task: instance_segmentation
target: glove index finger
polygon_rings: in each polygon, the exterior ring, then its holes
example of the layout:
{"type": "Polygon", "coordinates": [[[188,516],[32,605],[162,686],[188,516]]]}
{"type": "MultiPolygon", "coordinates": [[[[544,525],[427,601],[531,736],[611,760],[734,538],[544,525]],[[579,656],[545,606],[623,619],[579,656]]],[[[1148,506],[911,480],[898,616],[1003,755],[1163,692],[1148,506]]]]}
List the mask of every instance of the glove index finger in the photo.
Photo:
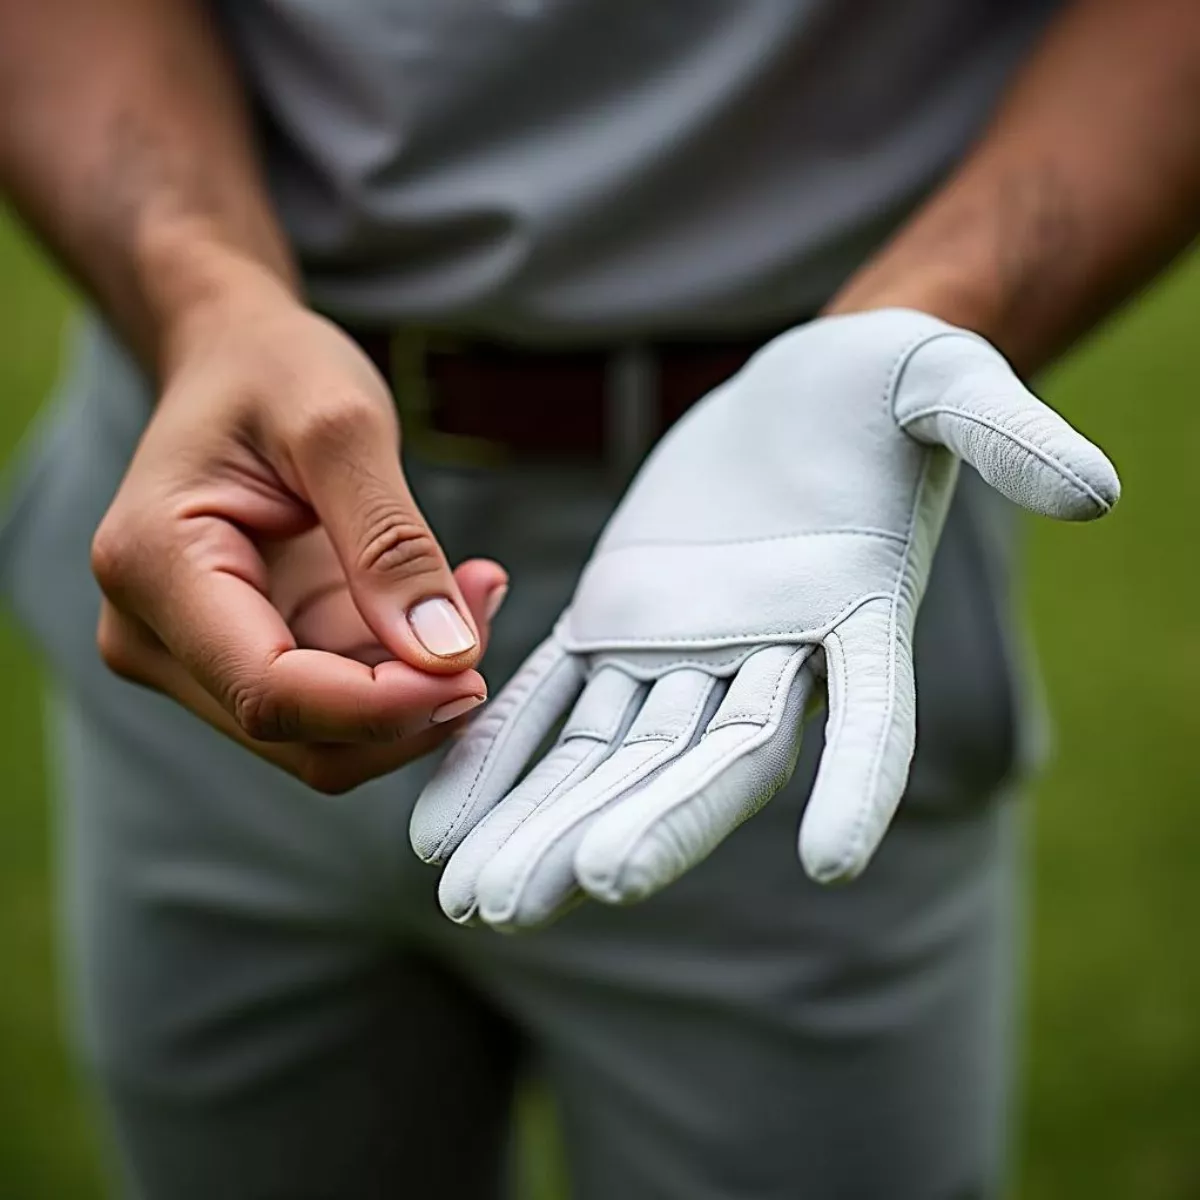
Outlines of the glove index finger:
{"type": "Polygon", "coordinates": [[[429,864],[442,865],[471,831],[519,779],[527,763],[582,688],[583,666],[552,636],[538,648],[492,702],[462,734],[416,802],[410,823],[410,839],[416,855],[429,864]]]}

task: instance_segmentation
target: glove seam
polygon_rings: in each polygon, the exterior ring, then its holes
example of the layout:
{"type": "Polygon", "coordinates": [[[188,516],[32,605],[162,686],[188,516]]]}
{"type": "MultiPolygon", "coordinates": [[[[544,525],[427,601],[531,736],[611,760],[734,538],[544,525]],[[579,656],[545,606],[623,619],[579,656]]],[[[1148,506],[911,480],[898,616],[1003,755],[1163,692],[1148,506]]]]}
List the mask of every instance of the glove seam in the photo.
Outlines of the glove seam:
{"type": "MultiPolygon", "coordinates": [[[[888,657],[886,706],[878,740],[873,752],[864,801],[860,804],[848,837],[846,851],[838,860],[836,874],[842,875],[861,854],[863,834],[868,816],[875,806],[875,796],[895,708],[896,676],[895,647],[899,596],[908,573],[916,525],[916,519],[927,484],[932,454],[932,448],[924,448],[920,473],[909,512],[902,556],[888,603],[888,625],[886,639],[888,657]]],[[[895,406],[900,384],[905,370],[918,350],[938,339],[965,337],[971,340],[979,340],[973,335],[954,330],[922,334],[901,350],[890,373],[884,396],[884,406],[899,430],[904,432],[904,423],[896,416],[895,406]]],[[[836,733],[841,733],[842,722],[840,718],[836,733]]]]}
{"type": "MultiPolygon", "coordinates": [[[[709,782],[723,771],[733,759],[742,757],[770,739],[778,731],[779,715],[774,713],[781,691],[785,685],[790,688],[811,656],[798,651],[790,657],[778,677],[769,703],[767,720],[748,728],[745,736],[727,751],[706,773],[709,782]]],[[[619,897],[619,884],[639,843],[653,825],[695,800],[700,793],[702,785],[693,788],[690,793],[650,819],[643,821],[627,839],[617,867],[607,878],[601,881],[611,896],[619,897]]],[[[728,717],[719,724],[710,724],[705,731],[705,736],[735,723],[728,717]]]]}
{"type": "Polygon", "coordinates": [[[823,644],[826,649],[827,667],[826,671],[827,701],[835,721],[832,728],[826,731],[826,747],[834,746],[841,735],[844,724],[846,707],[845,700],[845,653],[841,635],[835,630],[830,633],[823,644]]]}
{"type": "MultiPolygon", "coordinates": [[[[494,858],[512,840],[523,824],[545,808],[573,786],[581,775],[586,778],[587,774],[605,761],[602,756],[599,764],[595,761],[602,751],[608,748],[610,742],[594,743],[568,770],[549,791],[533,804],[517,826],[496,846],[492,848],[489,859],[494,858]]],[[[478,894],[475,895],[473,907],[477,912],[479,905],[478,894]]],[[[493,808],[488,816],[496,812],[498,808],[493,808]]],[[[512,799],[513,791],[505,799],[512,799]]],[[[506,902],[512,897],[506,897],[506,902]]]]}
{"type": "MultiPolygon", "coordinates": [[[[482,778],[489,764],[493,762],[501,747],[507,743],[515,724],[510,714],[497,734],[491,741],[467,789],[463,799],[429,860],[438,862],[460,826],[463,816],[474,800],[482,778]]],[[[556,673],[565,665],[570,663],[569,653],[557,641],[552,644],[559,653],[557,660],[535,684],[519,707],[523,711],[556,673]]]]}
{"type": "Polygon", "coordinates": [[[557,740],[563,743],[576,737],[588,737],[597,739],[607,744],[614,742],[627,727],[625,719],[631,705],[637,700],[642,688],[641,681],[632,678],[618,667],[608,667],[595,671],[586,679],[589,686],[606,669],[615,671],[621,678],[622,683],[632,687],[626,699],[610,716],[610,723],[607,730],[597,725],[576,727],[572,723],[573,712],[566,719],[557,740]]]}
{"type": "Polygon", "coordinates": [[[749,545],[814,537],[845,536],[871,537],[900,543],[904,543],[904,535],[894,531],[868,526],[839,526],[825,529],[800,530],[783,533],[750,537],[715,539],[629,539],[606,546],[594,555],[592,561],[626,550],[648,548],[728,546],[749,545]]]}
{"type": "MultiPolygon", "coordinates": [[[[902,556],[888,602],[887,651],[888,655],[886,708],[868,776],[866,795],[859,807],[847,839],[846,850],[837,862],[836,875],[842,875],[861,854],[863,835],[869,813],[874,810],[876,790],[895,708],[896,673],[895,646],[899,595],[908,574],[918,512],[928,479],[933,449],[924,447],[920,473],[909,512],[902,556]]],[[[924,333],[900,349],[884,389],[883,406],[899,432],[905,433],[905,423],[896,414],[896,404],[903,375],[917,352],[934,341],[944,338],[963,338],[974,341],[982,341],[978,336],[966,331],[951,329],[924,333]]],[[[842,722],[840,718],[836,733],[841,733],[842,722]]]]}
{"type": "MultiPolygon", "coordinates": [[[[676,658],[651,674],[645,674],[646,669],[624,657],[625,652],[618,650],[595,650],[587,652],[601,661],[603,665],[614,665],[643,682],[659,679],[676,670],[689,667],[701,669],[710,674],[715,673],[718,669],[734,665],[740,666],[750,654],[755,652],[752,643],[736,647],[732,653],[719,657],[676,658]]],[[[661,653],[661,651],[646,651],[641,653],[661,653]]]]}
{"type": "MultiPolygon", "coordinates": [[[[905,549],[888,602],[888,627],[886,636],[888,657],[887,692],[886,706],[878,740],[873,752],[864,802],[860,804],[848,836],[846,852],[839,858],[836,869],[838,875],[842,875],[861,854],[863,834],[869,813],[874,809],[877,786],[895,707],[896,676],[895,665],[895,646],[899,595],[907,576],[916,524],[916,517],[926,488],[933,449],[925,448],[923,456],[921,471],[910,508],[905,541],[905,549]]],[[[840,719],[837,732],[841,732],[842,724],[840,719]]]]}
{"type": "MultiPolygon", "coordinates": [[[[600,888],[588,887],[589,895],[596,890],[604,889],[609,900],[619,900],[621,895],[619,888],[623,876],[629,867],[631,857],[650,828],[659,821],[695,800],[700,790],[696,787],[663,811],[656,814],[653,819],[644,820],[626,840],[626,847],[622,852],[617,867],[610,875],[594,877],[600,888]]],[[[732,760],[742,757],[769,738],[764,726],[752,727],[747,726],[743,735],[707,772],[709,781],[727,767],[732,760]]]]}
{"type": "Polygon", "coordinates": [[[903,430],[903,422],[896,412],[896,404],[903,375],[915,354],[921,349],[937,340],[948,338],[970,340],[987,344],[983,339],[967,331],[952,329],[940,329],[932,331],[928,331],[914,337],[901,348],[889,373],[885,386],[883,400],[885,410],[896,428],[903,430]]]}
{"type": "MultiPolygon", "coordinates": [[[[747,710],[728,713],[718,721],[714,718],[707,728],[706,733],[735,724],[751,724],[758,728],[765,728],[771,721],[770,712],[776,701],[781,680],[788,674],[791,664],[800,652],[799,648],[788,660],[788,664],[782,672],[767,708],[768,715],[759,721],[757,711],[747,710]]],[[[801,660],[798,669],[802,669],[816,650],[816,646],[810,646],[807,653],[801,660]]],[[[799,672],[792,672],[793,678],[799,672]]]]}
{"type": "MultiPolygon", "coordinates": [[[[514,899],[524,888],[548,849],[554,846],[576,826],[572,821],[554,829],[551,835],[541,840],[529,853],[526,864],[517,877],[504,891],[500,908],[505,915],[502,919],[506,921],[511,919],[514,899]]],[[[649,758],[635,765],[606,788],[600,795],[610,794],[610,799],[620,795],[624,784],[639,772],[649,767],[659,759],[673,746],[689,739],[694,725],[708,701],[712,686],[711,680],[710,685],[703,690],[687,719],[683,731],[649,758]]],[[[613,752],[617,753],[625,744],[638,744],[623,741],[613,752]]]]}
{"type": "Polygon", "coordinates": [[[1100,509],[1101,513],[1108,513],[1113,506],[1101,496],[1072,468],[1062,460],[1045,451],[1022,436],[982,416],[952,405],[941,404],[928,406],[896,421],[906,432],[908,425],[928,416],[947,414],[984,427],[1012,442],[1057,472],[1063,480],[1073,486],[1100,509]]]}
{"type": "Polygon", "coordinates": [[[829,632],[870,601],[878,599],[890,599],[893,592],[875,591],[857,597],[843,608],[836,616],[822,625],[798,630],[791,627],[763,630],[756,630],[703,637],[660,637],[630,638],[614,643],[575,643],[567,647],[569,653],[584,654],[618,654],[622,651],[657,645],[662,647],[711,645],[717,647],[729,644],[753,644],[775,638],[793,639],[798,644],[819,644],[829,632]]]}
{"type": "Polygon", "coordinates": [[[664,731],[653,731],[630,737],[626,737],[621,745],[630,745],[654,742],[672,742],[676,739],[677,735],[664,731]]]}
{"type": "MultiPolygon", "coordinates": [[[[499,907],[502,921],[510,921],[514,914],[514,900],[525,888],[534,872],[543,860],[545,853],[560,841],[575,825],[574,821],[555,827],[550,835],[540,840],[528,854],[526,862],[516,877],[504,889],[499,907]]],[[[606,788],[600,795],[615,791],[619,794],[620,789],[625,782],[644,769],[664,752],[660,750],[643,761],[640,761],[606,788]]],[[[617,747],[614,752],[618,752],[621,747],[617,747]]],[[[562,792],[557,798],[561,799],[562,792]]]]}
{"type": "MultiPolygon", "coordinates": [[[[928,448],[924,454],[920,476],[910,511],[904,556],[898,572],[889,607],[887,639],[888,667],[887,704],[869,776],[868,797],[873,810],[886,746],[890,735],[896,700],[896,660],[897,620],[900,592],[907,579],[916,525],[916,519],[927,485],[933,450],[928,448]]],[[[854,859],[861,854],[861,840],[868,813],[865,807],[861,811],[850,841],[855,845],[854,859]]]]}

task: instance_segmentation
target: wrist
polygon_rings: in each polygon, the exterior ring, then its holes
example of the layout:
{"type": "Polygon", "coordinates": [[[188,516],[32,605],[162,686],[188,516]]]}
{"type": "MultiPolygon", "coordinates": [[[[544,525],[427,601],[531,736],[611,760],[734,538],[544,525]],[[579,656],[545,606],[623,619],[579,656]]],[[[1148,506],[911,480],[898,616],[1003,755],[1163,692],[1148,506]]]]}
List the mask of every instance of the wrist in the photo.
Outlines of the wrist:
{"type": "Polygon", "coordinates": [[[1003,302],[980,282],[957,271],[924,268],[918,271],[892,271],[882,262],[877,266],[870,264],[851,278],[823,309],[823,315],[836,315],[886,308],[906,308],[926,313],[959,327],[978,333],[1003,350],[1005,338],[1003,302]]]}
{"type": "Polygon", "coordinates": [[[207,332],[230,323],[251,310],[268,311],[277,307],[291,308],[301,304],[297,275],[282,245],[274,246],[260,238],[252,251],[207,221],[195,218],[178,218],[147,224],[138,240],[136,262],[140,286],[150,318],[154,365],[161,378],[170,374],[207,332]]]}

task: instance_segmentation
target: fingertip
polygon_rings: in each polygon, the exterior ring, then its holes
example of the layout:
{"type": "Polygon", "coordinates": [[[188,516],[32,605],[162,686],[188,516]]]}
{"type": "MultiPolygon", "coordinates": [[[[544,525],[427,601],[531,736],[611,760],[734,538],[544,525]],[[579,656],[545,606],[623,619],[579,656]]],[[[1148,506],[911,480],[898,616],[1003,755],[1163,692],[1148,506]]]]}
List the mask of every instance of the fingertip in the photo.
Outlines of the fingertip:
{"type": "Polygon", "coordinates": [[[434,595],[419,600],[409,608],[405,616],[407,638],[414,644],[403,657],[417,667],[440,674],[455,673],[475,665],[481,655],[481,642],[470,607],[464,602],[446,595],[434,595]],[[414,660],[412,649],[417,652],[414,660]]]}
{"type": "Polygon", "coordinates": [[[576,877],[582,890],[595,901],[612,906],[625,906],[640,903],[662,889],[661,873],[655,865],[632,860],[618,872],[606,857],[586,848],[586,838],[576,855],[575,862],[576,877]]]}
{"type": "Polygon", "coordinates": [[[832,886],[851,882],[863,873],[867,860],[867,856],[850,851],[844,846],[819,837],[809,835],[802,831],[799,843],[799,858],[805,873],[815,882],[823,886],[832,886]]]}
{"type": "Polygon", "coordinates": [[[1068,522],[1081,522],[1095,520],[1108,514],[1120,499],[1120,481],[1114,466],[1099,448],[1080,437],[1067,454],[1060,452],[1032,461],[1023,477],[1017,475],[1011,485],[1006,477],[993,484],[1016,502],[1037,514],[1068,522]]]}
{"type": "Polygon", "coordinates": [[[506,585],[509,581],[509,574],[502,565],[494,560],[486,558],[473,558],[464,561],[456,566],[453,571],[454,579],[467,599],[468,592],[473,595],[485,595],[497,586],[506,585]]]}
{"type": "Polygon", "coordinates": [[[497,595],[502,596],[507,593],[509,581],[508,575],[494,563],[477,561],[462,564],[455,570],[455,581],[458,586],[462,600],[477,632],[486,639],[487,626],[500,605],[494,600],[497,595]]]}
{"type": "MultiPolygon", "coordinates": [[[[473,891],[466,890],[461,887],[451,867],[447,866],[440,879],[438,889],[438,903],[444,915],[454,923],[464,927],[480,924],[476,901],[473,891]]],[[[432,863],[431,859],[423,860],[432,863]]]]}
{"type": "Polygon", "coordinates": [[[486,679],[477,671],[469,667],[452,673],[435,675],[421,670],[404,661],[392,658],[373,666],[375,678],[378,683],[403,690],[406,696],[419,695],[434,706],[459,696],[472,695],[487,697],[488,691],[486,679]]]}
{"type": "Polygon", "coordinates": [[[1088,494],[1082,494],[1079,502],[1068,514],[1068,519],[1091,520],[1107,515],[1118,503],[1121,493],[1120,479],[1114,464],[1098,446],[1086,441],[1086,465],[1082,474],[1086,482],[1088,494]]]}
{"type": "Polygon", "coordinates": [[[502,606],[508,593],[509,578],[507,572],[497,563],[491,560],[475,559],[460,564],[455,571],[455,578],[480,638],[480,654],[486,649],[490,636],[491,624],[502,606]]]}

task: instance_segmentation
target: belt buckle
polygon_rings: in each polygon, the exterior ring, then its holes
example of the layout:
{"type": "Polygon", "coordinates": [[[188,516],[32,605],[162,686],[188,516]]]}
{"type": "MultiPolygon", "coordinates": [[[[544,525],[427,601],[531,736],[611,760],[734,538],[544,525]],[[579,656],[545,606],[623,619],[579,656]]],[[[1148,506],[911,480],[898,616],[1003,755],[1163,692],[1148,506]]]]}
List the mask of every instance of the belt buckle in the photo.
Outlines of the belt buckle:
{"type": "Polygon", "coordinates": [[[659,432],[658,410],[661,385],[661,363],[651,347],[643,343],[630,343],[619,346],[609,354],[605,374],[604,401],[604,455],[610,473],[616,482],[623,484],[631,479],[653,445],[659,432]]]}
{"type": "Polygon", "coordinates": [[[436,465],[483,468],[495,468],[509,462],[509,453],[502,444],[485,438],[456,434],[434,428],[432,423],[434,398],[427,363],[431,351],[438,349],[454,349],[455,343],[451,336],[417,328],[404,327],[393,330],[389,338],[389,362],[392,386],[401,423],[403,447],[412,449],[418,457],[436,465]]]}

